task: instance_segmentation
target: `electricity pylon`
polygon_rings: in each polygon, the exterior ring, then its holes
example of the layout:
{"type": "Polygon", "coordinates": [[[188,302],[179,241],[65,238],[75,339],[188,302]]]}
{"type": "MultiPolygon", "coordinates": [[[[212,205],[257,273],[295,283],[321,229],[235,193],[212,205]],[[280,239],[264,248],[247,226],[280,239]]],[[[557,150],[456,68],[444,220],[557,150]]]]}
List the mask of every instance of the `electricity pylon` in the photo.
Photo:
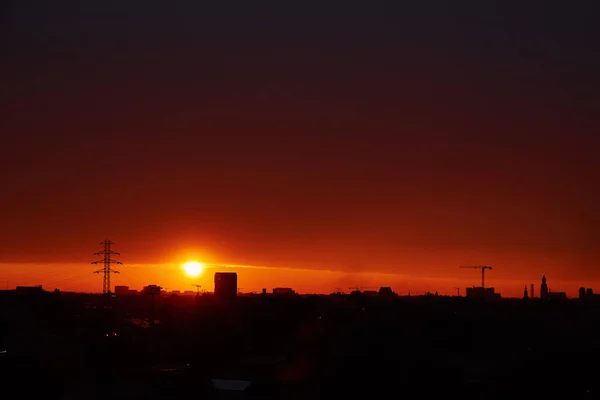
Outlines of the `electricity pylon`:
{"type": "Polygon", "coordinates": [[[122,264],[120,261],[114,260],[110,256],[120,255],[119,253],[112,250],[110,246],[115,243],[107,239],[101,243],[104,247],[103,251],[94,253],[94,255],[103,255],[103,260],[92,262],[92,264],[103,264],[103,268],[93,272],[97,274],[103,273],[103,285],[102,294],[108,294],[111,292],[110,275],[119,273],[119,271],[112,269],[111,265],[116,264],[122,264]]]}

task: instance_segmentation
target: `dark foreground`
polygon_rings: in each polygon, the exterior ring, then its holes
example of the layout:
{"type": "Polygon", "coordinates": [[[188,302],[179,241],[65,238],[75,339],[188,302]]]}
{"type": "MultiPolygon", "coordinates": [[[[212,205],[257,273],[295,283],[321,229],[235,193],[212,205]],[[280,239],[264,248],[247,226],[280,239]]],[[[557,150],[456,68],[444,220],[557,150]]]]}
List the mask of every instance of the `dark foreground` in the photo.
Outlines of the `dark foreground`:
{"type": "Polygon", "coordinates": [[[600,351],[600,307],[575,300],[562,302],[508,301],[486,303],[459,298],[406,298],[392,299],[347,297],[265,298],[260,296],[240,298],[231,303],[221,303],[210,297],[156,298],[155,326],[149,326],[150,299],[144,296],[105,299],[100,296],[46,294],[32,297],[7,292],[0,294],[0,359],[4,393],[28,397],[72,399],[116,398],[141,399],[218,398],[231,395],[215,390],[211,378],[245,380],[253,382],[241,397],[282,399],[379,397],[432,399],[449,398],[474,399],[598,399],[598,355],[600,351]]]}

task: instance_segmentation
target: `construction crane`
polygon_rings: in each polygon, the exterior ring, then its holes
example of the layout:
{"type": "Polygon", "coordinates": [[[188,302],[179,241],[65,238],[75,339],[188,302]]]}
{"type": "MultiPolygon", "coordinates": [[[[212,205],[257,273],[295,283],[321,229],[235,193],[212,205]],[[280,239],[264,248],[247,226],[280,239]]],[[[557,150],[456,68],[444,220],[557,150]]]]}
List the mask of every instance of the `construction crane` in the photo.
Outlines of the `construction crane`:
{"type": "Polygon", "coordinates": [[[491,270],[493,268],[490,266],[459,266],[459,268],[460,268],[481,269],[481,287],[485,288],[485,270],[487,269],[491,270]]]}
{"type": "Polygon", "coordinates": [[[197,288],[197,296],[201,295],[200,294],[200,291],[201,285],[193,284],[191,285],[197,288]]]}

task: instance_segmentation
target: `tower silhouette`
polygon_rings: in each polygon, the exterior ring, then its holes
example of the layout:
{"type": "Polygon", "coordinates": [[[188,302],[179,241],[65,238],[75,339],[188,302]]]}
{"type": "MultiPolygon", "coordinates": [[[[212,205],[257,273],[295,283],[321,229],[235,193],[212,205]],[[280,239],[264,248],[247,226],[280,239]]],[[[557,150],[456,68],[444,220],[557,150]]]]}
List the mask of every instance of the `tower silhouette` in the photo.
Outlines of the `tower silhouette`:
{"type": "Polygon", "coordinates": [[[549,291],[548,288],[545,275],[542,277],[542,281],[540,289],[540,298],[543,299],[547,299],[549,291]]]}
{"type": "Polygon", "coordinates": [[[91,263],[94,264],[103,264],[103,268],[93,272],[97,274],[103,273],[103,285],[102,294],[109,294],[111,286],[110,281],[110,275],[120,273],[116,270],[112,269],[111,265],[116,264],[122,264],[120,261],[114,260],[110,256],[121,255],[110,248],[115,243],[107,239],[101,243],[104,247],[104,250],[99,252],[94,253],[94,255],[102,255],[104,259],[97,261],[91,263]]]}
{"type": "Polygon", "coordinates": [[[529,294],[531,298],[534,298],[534,284],[530,284],[530,292],[529,294]]]}

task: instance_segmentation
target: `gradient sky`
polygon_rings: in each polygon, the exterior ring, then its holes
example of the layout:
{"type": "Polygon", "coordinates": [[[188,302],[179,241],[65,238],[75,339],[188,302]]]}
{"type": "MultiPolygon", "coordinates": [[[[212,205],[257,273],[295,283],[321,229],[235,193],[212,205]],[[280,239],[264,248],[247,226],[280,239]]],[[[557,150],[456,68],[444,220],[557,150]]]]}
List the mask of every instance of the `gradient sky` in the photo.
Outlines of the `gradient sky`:
{"type": "MultiPolygon", "coordinates": [[[[329,270],[344,274],[386,273],[418,280],[465,279],[459,284],[478,284],[478,273],[456,269],[458,264],[491,264],[489,284],[516,294],[545,273],[555,282],[600,282],[599,149],[600,34],[593,1],[564,2],[532,1],[511,5],[501,1],[357,2],[267,2],[245,2],[135,1],[18,1],[2,2],[1,126],[0,273],[8,281],[19,282],[14,268],[31,282],[49,283],[45,275],[78,264],[77,274],[88,274],[99,242],[107,237],[116,242],[127,263],[142,266],[129,272],[141,283],[157,266],[181,262],[189,255],[210,262],[286,268],[291,287],[301,274],[293,269],[329,270]]],[[[324,272],[305,279],[320,291],[327,280],[324,272]]],[[[91,275],[80,290],[101,289],[101,278],[91,275]]],[[[256,272],[248,286],[262,287],[266,277],[256,272]]]]}

